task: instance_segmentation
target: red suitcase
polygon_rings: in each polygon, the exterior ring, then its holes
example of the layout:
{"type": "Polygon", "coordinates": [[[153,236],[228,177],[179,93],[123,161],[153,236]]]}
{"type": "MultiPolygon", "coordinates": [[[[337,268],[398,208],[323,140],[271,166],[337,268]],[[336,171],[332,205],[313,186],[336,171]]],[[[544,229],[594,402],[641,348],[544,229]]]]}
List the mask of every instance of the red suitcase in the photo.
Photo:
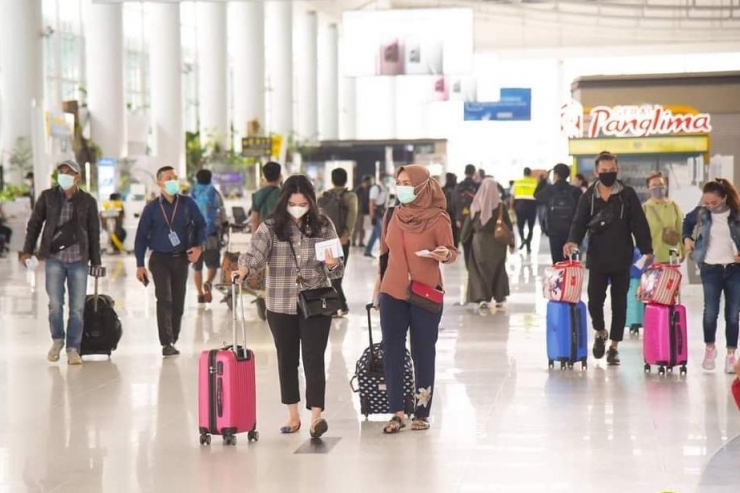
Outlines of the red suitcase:
{"type": "Polygon", "coordinates": [[[246,324],[241,289],[234,283],[231,287],[234,306],[232,313],[233,345],[218,349],[202,351],[199,362],[199,384],[198,393],[200,445],[210,444],[212,435],[221,435],[226,445],[236,445],[236,434],[247,432],[249,441],[260,439],[256,427],[256,386],[254,353],[246,347],[246,324]],[[244,345],[237,345],[237,326],[241,322],[244,345]],[[241,310],[237,310],[237,303],[241,305],[241,310]]]}

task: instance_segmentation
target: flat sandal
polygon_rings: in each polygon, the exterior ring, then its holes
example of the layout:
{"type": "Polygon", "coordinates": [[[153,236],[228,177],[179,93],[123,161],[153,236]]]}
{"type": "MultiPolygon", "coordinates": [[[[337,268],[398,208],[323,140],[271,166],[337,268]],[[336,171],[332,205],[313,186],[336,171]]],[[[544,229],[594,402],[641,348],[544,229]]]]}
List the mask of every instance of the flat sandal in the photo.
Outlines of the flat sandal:
{"type": "Polygon", "coordinates": [[[424,431],[429,430],[431,426],[428,418],[422,418],[421,417],[412,419],[411,428],[412,431],[424,431]]]}
{"type": "Polygon", "coordinates": [[[401,431],[406,425],[403,420],[403,419],[398,416],[393,416],[386,424],[383,429],[383,434],[395,434],[401,431]]]}

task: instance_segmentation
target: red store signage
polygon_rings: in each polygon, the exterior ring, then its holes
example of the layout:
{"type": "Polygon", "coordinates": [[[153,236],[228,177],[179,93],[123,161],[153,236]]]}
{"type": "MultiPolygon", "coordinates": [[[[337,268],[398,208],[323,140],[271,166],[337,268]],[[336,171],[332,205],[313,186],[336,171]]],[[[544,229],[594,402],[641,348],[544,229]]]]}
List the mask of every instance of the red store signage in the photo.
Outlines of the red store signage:
{"type": "Polygon", "coordinates": [[[607,106],[596,106],[590,110],[586,135],[584,134],[583,108],[579,103],[574,102],[562,108],[561,117],[561,127],[568,138],[627,137],[645,137],[663,135],[690,134],[705,134],[711,132],[711,116],[706,113],[674,113],[670,110],[660,105],[629,105],[611,107],[607,106]]]}

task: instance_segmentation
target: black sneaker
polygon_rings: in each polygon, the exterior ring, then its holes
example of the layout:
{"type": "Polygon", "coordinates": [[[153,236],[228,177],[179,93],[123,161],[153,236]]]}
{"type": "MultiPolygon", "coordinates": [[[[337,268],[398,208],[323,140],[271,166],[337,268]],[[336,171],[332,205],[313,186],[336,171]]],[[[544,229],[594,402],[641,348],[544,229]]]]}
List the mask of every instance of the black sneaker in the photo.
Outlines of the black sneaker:
{"type": "Polygon", "coordinates": [[[607,337],[609,337],[605,335],[601,335],[598,332],[595,338],[592,352],[595,359],[599,359],[603,358],[605,354],[607,337]]]}
{"type": "Polygon", "coordinates": [[[175,356],[180,354],[180,353],[173,345],[169,345],[162,348],[162,354],[164,357],[175,356]]]}
{"type": "Polygon", "coordinates": [[[607,358],[607,364],[610,366],[615,366],[620,365],[621,361],[619,357],[619,353],[617,349],[610,347],[608,350],[606,360],[607,358]]]}

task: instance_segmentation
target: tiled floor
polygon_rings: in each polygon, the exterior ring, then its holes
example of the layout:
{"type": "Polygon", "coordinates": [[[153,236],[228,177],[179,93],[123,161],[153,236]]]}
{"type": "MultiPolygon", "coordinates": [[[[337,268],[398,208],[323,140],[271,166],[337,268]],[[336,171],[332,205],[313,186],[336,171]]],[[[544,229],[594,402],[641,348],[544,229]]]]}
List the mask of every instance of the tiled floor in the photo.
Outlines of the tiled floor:
{"type": "Polygon", "coordinates": [[[179,358],[163,361],[158,348],[152,288],[144,289],[134,280],[132,259],[106,258],[110,275],[100,288],[115,297],[126,331],[113,360],[88,361],[81,368],[47,363],[44,358],[49,344],[42,272],[37,273],[35,292],[30,277],[11,261],[0,261],[0,486],[0,492],[341,492],[409,491],[430,492],[734,492],[740,489],[740,416],[729,395],[730,376],[701,371],[701,306],[698,287],[688,286],[684,291],[690,315],[691,362],[686,379],[643,374],[639,339],[624,342],[621,368],[608,368],[592,362],[587,371],[547,371],[543,318],[545,305],[537,291],[536,276],[542,266],[512,263],[512,295],[505,311],[482,314],[456,305],[465,274],[461,264],[446,268],[448,302],[438,345],[438,371],[433,428],[425,433],[406,431],[396,436],[382,436],[380,419],[366,421],[358,415],[358,399],[348,385],[356,360],[367,343],[363,306],[371,290],[373,263],[355,252],[346,280],[353,310],[350,316],[334,323],[328,355],[328,438],[323,445],[310,444],[307,430],[290,437],[276,433],[285,416],[278,394],[276,360],[268,328],[248,308],[250,344],[257,354],[259,443],[223,447],[219,440],[208,448],[198,446],[196,395],[198,353],[230,338],[229,316],[224,305],[216,304],[209,310],[199,309],[189,294],[179,358]]]}

